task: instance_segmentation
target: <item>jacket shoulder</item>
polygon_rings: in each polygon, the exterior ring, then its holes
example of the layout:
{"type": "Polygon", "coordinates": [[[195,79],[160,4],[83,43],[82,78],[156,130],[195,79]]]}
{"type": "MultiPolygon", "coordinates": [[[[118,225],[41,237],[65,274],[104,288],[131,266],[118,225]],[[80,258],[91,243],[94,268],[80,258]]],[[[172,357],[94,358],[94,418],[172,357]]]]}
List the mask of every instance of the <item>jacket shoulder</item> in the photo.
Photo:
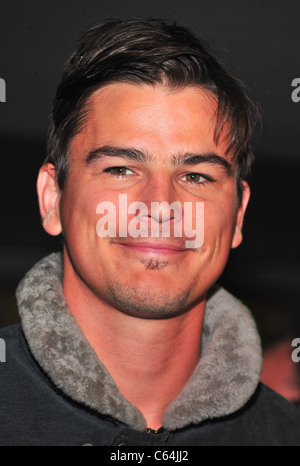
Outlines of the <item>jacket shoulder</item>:
{"type": "Polygon", "coordinates": [[[272,412],[276,416],[283,416],[287,417],[287,419],[296,417],[295,418],[300,420],[300,412],[299,408],[281,395],[266,385],[261,382],[258,387],[258,404],[261,411],[272,412]]]}
{"type": "Polygon", "coordinates": [[[18,324],[14,324],[0,328],[0,338],[14,338],[19,335],[19,334],[21,330],[21,325],[19,322],[18,324]]]}
{"type": "Polygon", "coordinates": [[[5,353],[13,351],[18,347],[20,346],[22,338],[22,330],[20,322],[19,324],[15,324],[8,326],[0,328],[0,339],[2,343],[2,350],[6,349],[5,350],[5,353]]]}
{"type": "Polygon", "coordinates": [[[222,418],[218,418],[205,421],[192,430],[189,428],[182,431],[182,435],[185,445],[212,446],[300,446],[300,409],[265,385],[259,383],[255,393],[241,409],[229,415],[222,418]]]}
{"type": "Polygon", "coordinates": [[[275,445],[300,446],[300,409],[282,396],[264,384],[260,383],[251,405],[249,412],[251,419],[255,424],[255,431],[259,434],[260,438],[266,440],[266,444],[275,445]]]}

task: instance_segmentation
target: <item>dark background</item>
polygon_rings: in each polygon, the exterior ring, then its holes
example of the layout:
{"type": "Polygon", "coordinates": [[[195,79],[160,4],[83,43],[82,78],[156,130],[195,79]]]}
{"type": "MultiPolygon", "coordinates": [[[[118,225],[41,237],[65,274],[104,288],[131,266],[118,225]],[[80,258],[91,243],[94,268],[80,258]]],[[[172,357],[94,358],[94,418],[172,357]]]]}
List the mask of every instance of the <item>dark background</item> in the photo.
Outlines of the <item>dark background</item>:
{"type": "Polygon", "coordinates": [[[80,0],[0,0],[0,78],[5,78],[7,89],[6,103],[0,103],[0,132],[1,156],[0,189],[1,198],[0,259],[0,326],[18,321],[14,291],[19,280],[34,263],[46,254],[60,247],[56,238],[48,237],[41,227],[35,190],[35,182],[38,170],[45,156],[45,138],[52,99],[61,74],[63,63],[73,49],[79,34],[88,25],[106,18],[150,17],[171,20],[188,27],[209,42],[228,69],[247,83],[262,106],[264,117],[264,127],[255,137],[256,162],[251,180],[252,196],[245,223],[243,245],[233,251],[221,283],[245,302],[251,309],[256,319],[265,346],[289,333],[300,337],[299,299],[300,295],[299,199],[300,149],[300,105],[291,101],[292,80],[300,76],[300,0],[199,0],[171,1],[153,0],[147,3],[139,0],[128,1],[80,0]]]}

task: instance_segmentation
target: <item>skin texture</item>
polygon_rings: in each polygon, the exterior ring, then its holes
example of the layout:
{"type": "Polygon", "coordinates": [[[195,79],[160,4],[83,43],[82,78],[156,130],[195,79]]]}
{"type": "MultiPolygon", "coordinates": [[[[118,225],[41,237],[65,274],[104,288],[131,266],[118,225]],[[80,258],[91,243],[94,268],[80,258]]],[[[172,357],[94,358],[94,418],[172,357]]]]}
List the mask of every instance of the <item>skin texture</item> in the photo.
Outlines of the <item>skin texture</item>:
{"type": "MultiPolygon", "coordinates": [[[[64,259],[64,291],[69,307],[86,337],[110,372],[124,396],[141,410],[152,428],[159,428],[163,411],[181,390],[198,362],[201,331],[206,292],[221,274],[226,264],[231,247],[237,247],[242,239],[241,229],[250,191],[245,182],[242,203],[238,202],[236,188],[236,166],[226,151],[226,142],[221,140],[217,146],[213,138],[216,112],[216,101],[207,91],[193,87],[171,91],[161,86],[137,86],[116,82],[99,90],[90,97],[88,117],[84,128],[72,139],[69,152],[70,168],[64,192],[60,192],[56,184],[54,167],[49,164],[41,168],[37,184],[44,227],[49,234],[63,233],[65,242],[64,259]],[[99,216],[95,211],[99,202],[109,201],[114,203],[118,213],[118,195],[127,193],[128,204],[140,200],[150,208],[151,202],[193,202],[204,202],[204,243],[200,248],[189,249],[185,247],[185,237],[177,238],[100,238],[95,231],[99,216]],[[185,165],[181,162],[184,154],[202,155],[215,154],[210,162],[185,165]],[[147,160],[125,156],[120,149],[139,151],[147,160]],[[215,155],[230,163],[230,170],[215,161],[215,155]],[[112,156],[112,148],[118,148],[117,155],[112,156]],[[95,149],[103,148],[95,157],[95,149]]],[[[175,219],[164,211],[159,214],[144,216],[141,221],[148,223],[153,215],[160,229],[165,222],[170,222],[172,233],[175,219]]]]}

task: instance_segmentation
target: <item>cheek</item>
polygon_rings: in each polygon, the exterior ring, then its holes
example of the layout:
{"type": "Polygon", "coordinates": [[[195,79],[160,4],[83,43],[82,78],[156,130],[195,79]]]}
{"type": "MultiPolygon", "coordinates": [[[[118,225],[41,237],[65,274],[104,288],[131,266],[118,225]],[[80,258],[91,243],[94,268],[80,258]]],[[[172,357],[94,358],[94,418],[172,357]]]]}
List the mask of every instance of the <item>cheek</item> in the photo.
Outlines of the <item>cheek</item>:
{"type": "Polygon", "coordinates": [[[224,241],[230,243],[234,232],[236,219],[236,212],[232,203],[227,203],[223,202],[211,204],[207,202],[204,207],[204,228],[206,241],[215,240],[213,241],[224,243],[224,241]]]}
{"type": "Polygon", "coordinates": [[[96,212],[96,208],[99,201],[99,197],[97,193],[81,189],[78,185],[76,189],[67,189],[62,197],[61,202],[60,209],[63,227],[63,231],[66,235],[69,234],[81,236],[84,231],[86,233],[87,228],[92,225],[96,225],[97,217],[96,212]]]}
{"type": "MultiPolygon", "coordinates": [[[[86,184],[77,185],[76,189],[72,189],[73,184],[69,190],[64,193],[61,204],[61,216],[64,236],[70,247],[74,248],[75,246],[83,251],[96,246],[98,248],[101,244],[106,245],[108,240],[107,236],[103,237],[103,231],[106,231],[108,227],[113,229],[111,236],[116,236],[113,226],[115,221],[118,232],[119,214],[119,192],[106,189],[100,189],[99,184],[89,180],[86,184]],[[109,217],[109,224],[105,223],[109,217]]],[[[128,195],[128,205],[130,200],[128,195]]]]}

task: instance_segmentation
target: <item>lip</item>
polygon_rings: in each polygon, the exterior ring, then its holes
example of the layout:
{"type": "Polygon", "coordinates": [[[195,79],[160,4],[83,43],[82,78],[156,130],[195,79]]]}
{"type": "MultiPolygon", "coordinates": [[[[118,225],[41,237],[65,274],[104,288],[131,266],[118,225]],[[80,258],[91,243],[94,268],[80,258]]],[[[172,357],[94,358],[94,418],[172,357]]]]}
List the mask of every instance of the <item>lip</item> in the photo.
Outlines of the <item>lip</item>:
{"type": "Polygon", "coordinates": [[[184,247],[177,246],[173,244],[160,243],[142,242],[117,242],[116,244],[127,248],[146,253],[159,254],[163,254],[167,255],[180,253],[189,251],[184,247]]]}

